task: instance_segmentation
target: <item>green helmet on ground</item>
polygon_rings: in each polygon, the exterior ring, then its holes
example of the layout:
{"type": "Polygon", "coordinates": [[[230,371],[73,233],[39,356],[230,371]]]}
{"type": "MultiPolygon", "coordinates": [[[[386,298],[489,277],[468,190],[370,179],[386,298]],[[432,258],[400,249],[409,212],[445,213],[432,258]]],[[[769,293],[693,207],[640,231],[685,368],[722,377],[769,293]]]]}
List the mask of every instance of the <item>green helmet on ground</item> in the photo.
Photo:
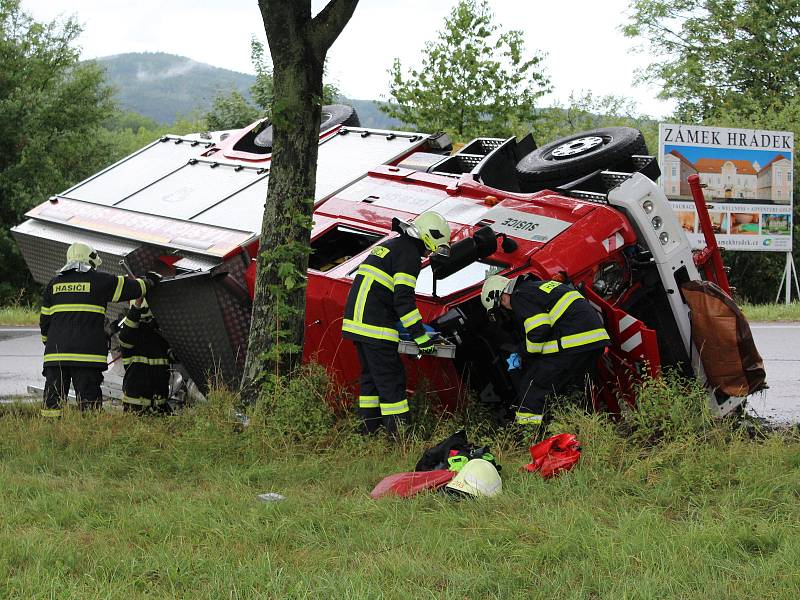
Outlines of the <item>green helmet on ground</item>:
{"type": "Polygon", "coordinates": [[[449,255],[451,233],[449,225],[446,219],[438,213],[433,211],[426,211],[421,214],[412,221],[413,229],[408,231],[409,235],[416,237],[422,241],[427,249],[432,252],[436,252],[445,256],[449,255]]]}
{"type": "Polygon", "coordinates": [[[446,487],[448,491],[456,492],[464,495],[492,497],[498,495],[502,492],[502,482],[498,472],[494,465],[485,460],[476,458],[469,461],[456,475],[446,487]]]}
{"type": "Polygon", "coordinates": [[[486,279],[483,285],[481,295],[481,301],[486,310],[490,311],[498,307],[503,293],[511,280],[509,278],[499,275],[492,275],[486,279]]]}
{"type": "Polygon", "coordinates": [[[92,268],[97,268],[102,264],[102,260],[96,251],[88,244],[80,242],[77,242],[70,245],[66,255],[67,263],[78,263],[90,266],[92,268]]]}

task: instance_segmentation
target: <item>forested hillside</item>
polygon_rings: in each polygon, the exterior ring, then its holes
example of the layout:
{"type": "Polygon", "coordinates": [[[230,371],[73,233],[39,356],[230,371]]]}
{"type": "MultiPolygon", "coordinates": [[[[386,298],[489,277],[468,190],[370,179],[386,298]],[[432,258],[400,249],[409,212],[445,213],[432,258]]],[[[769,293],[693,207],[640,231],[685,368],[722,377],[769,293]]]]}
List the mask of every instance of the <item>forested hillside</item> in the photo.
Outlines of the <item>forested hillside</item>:
{"type": "MultiPolygon", "coordinates": [[[[185,116],[195,113],[205,114],[211,107],[213,99],[219,92],[226,93],[236,90],[249,99],[250,89],[256,78],[252,75],[216,67],[181,56],[159,52],[151,53],[129,53],[100,58],[95,60],[106,72],[108,81],[114,88],[116,101],[124,110],[136,112],[163,124],[171,124],[180,116],[185,116]]],[[[396,127],[400,122],[383,114],[373,100],[341,100],[355,106],[364,126],[380,128],[396,127]]]]}
{"type": "Polygon", "coordinates": [[[225,92],[235,89],[244,94],[249,94],[249,88],[255,80],[254,76],[220,68],[194,61],[185,57],[163,53],[128,53],[97,59],[97,63],[105,69],[108,81],[115,88],[115,98],[123,109],[133,111],[165,124],[172,123],[180,115],[187,115],[195,111],[204,112],[208,110],[215,95],[220,91],[225,92]]]}

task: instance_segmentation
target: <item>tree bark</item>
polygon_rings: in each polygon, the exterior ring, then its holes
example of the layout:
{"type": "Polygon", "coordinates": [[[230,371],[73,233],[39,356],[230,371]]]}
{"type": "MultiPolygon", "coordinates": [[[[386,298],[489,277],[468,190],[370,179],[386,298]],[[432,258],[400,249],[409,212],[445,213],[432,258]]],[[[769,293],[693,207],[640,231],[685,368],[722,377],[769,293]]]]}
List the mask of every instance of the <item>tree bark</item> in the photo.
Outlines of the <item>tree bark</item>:
{"type": "Polygon", "coordinates": [[[242,382],[242,393],[245,401],[254,401],[258,394],[257,386],[263,375],[289,375],[299,366],[303,348],[306,298],[305,281],[309,255],[315,185],[324,65],[327,52],[352,15],[358,0],[332,0],[312,20],[310,0],[259,0],[273,63],[274,97],[272,111],[273,123],[273,149],[268,190],[261,231],[255,290],[248,350],[242,382]]]}

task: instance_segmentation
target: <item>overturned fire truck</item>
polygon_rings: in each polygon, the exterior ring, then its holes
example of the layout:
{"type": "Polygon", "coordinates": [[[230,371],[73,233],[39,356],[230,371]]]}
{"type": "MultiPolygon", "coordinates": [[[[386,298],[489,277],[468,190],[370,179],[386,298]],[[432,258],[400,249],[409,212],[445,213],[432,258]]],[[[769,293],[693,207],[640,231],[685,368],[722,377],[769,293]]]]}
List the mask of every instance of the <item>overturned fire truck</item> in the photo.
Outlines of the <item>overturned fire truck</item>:
{"type": "MultiPolygon", "coordinates": [[[[516,276],[531,272],[541,278],[570,280],[602,315],[613,343],[601,360],[594,401],[598,408],[618,411],[620,400],[632,402],[633,385],[645,375],[656,376],[665,366],[705,378],[681,285],[706,277],[728,287],[712,235],[708,251],[695,255],[656,180],[660,173],[638,130],[620,127],[580,133],[538,148],[530,135],[522,139],[477,138],[453,154],[448,136],[361,128],[351,107],[325,106],[319,139],[319,161],[308,277],[304,360],[321,362],[344,385],[355,386],[359,372],[355,348],[341,337],[343,307],[357,268],[372,247],[394,234],[398,223],[435,209],[449,221],[454,241],[450,257],[427,259],[418,278],[417,301],[424,320],[456,347],[453,358],[428,357],[406,361],[410,387],[421,381],[450,407],[472,392],[490,407],[501,407],[515,398],[502,349],[508,335],[488,320],[478,295],[487,273],[516,276]]],[[[211,376],[235,387],[242,372],[249,329],[259,232],[270,171],[272,128],[261,121],[233,132],[164,137],[27,212],[27,220],[11,230],[36,281],[44,283],[61,267],[67,246],[76,240],[92,244],[101,255],[104,269],[116,274],[154,270],[166,277],[148,299],[161,328],[191,378],[204,390],[211,376]]],[[[709,384],[711,410],[720,416],[739,408],[747,394],[729,395],[709,384]]]]}

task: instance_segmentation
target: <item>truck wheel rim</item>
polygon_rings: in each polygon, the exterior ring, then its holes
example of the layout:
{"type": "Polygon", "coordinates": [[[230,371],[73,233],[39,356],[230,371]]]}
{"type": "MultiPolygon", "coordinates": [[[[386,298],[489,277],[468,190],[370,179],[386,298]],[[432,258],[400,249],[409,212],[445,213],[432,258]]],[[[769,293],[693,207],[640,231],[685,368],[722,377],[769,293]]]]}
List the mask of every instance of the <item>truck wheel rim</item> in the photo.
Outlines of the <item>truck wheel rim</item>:
{"type": "Polygon", "coordinates": [[[552,151],[553,158],[562,158],[569,157],[584,153],[593,150],[604,143],[603,138],[598,136],[589,136],[573,140],[560,145],[552,151]]]}

